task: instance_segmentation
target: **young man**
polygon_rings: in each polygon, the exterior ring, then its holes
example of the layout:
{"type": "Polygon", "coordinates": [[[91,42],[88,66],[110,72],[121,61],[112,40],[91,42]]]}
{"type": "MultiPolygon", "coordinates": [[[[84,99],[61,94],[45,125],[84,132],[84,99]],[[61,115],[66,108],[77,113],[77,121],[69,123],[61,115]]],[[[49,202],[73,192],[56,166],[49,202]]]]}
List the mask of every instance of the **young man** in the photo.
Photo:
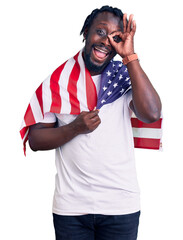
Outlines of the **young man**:
{"type": "MultiPolygon", "coordinates": [[[[140,65],[133,43],[136,30],[136,24],[131,14],[127,22],[127,14],[123,14],[121,10],[107,6],[95,10],[87,18],[81,32],[85,41],[85,46],[76,56],[60,66],[44,84],[37,90],[35,95],[43,116],[42,119],[27,120],[26,126],[30,126],[28,136],[30,146],[33,151],[56,149],[56,164],[57,170],[55,191],[53,205],[53,214],[55,230],[57,240],[65,239],[80,240],[90,239],[105,240],[113,239],[120,240],[136,240],[137,236],[140,212],[139,190],[136,176],[132,130],[130,121],[132,110],[142,122],[151,123],[156,121],[160,118],[161,108],[161,103],[158,95],[140,65]],[[123,60],[123,64],[118,62],[111,61],[116,54],[120,55],[123,60]],[[39,93],[46,92],[48,84],[51,91],[40,99],[39,93]],[[101,96],[101,103],[96,103],[97,96],[101,96]],[[110,98],[114,91],[116,95],[115,99],[110,98]],[[129,77],[132,83],[130,88],[129,77]]],[[[32,103],[27,110],[30,119],[34,113],[29,112],[30,108],[36,112],[32,103]]]]}

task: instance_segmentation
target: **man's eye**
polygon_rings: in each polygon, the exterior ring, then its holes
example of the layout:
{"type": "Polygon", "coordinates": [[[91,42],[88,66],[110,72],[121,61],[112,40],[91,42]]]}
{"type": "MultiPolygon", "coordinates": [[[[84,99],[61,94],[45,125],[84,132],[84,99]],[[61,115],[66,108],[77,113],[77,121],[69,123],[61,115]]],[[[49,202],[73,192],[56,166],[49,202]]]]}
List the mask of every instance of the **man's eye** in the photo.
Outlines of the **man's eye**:
{"type": "Polygon", "coordinates": [[[105,31],[101,29],[97,29],[97,34],[100,36],[105,36],[106,34],[106,32],[105,31]]]}
{"type": "Polygon", "coordinates": [[[117,43],[121,42],[123,40],[118,36],[117,35],[113,37],[113,40],[117,43]]]}

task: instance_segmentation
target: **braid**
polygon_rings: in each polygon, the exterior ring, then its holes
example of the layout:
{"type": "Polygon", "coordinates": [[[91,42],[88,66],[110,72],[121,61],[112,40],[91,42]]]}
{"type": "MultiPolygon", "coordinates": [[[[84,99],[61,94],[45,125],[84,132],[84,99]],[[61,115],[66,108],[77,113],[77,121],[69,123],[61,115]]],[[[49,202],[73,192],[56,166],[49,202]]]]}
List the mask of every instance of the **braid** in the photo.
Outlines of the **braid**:
{"type": "Polygon", "coordinates": [[[85,21],[81,31],[80,34],[81,36],[84,33],[85,29],[89,29],[94,19],[99,13],[106,12],[110,12],[122,19],[123,19],[123,14],[121,10],[117,8],[115,8],[111,7],[107,5],[105,6],[104,6],[99,9],[95,9],[90,13],[92,14],[88,15],[85,21]]]}

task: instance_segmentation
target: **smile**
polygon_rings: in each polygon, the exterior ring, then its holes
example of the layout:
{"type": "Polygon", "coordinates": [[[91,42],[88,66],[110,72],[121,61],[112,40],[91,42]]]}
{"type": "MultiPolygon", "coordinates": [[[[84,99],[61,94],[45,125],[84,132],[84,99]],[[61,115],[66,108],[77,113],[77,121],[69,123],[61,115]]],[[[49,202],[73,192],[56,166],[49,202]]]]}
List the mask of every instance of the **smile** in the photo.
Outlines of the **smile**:
{"type": "Polygon", "coordinates": [[[99,47],[94,47],[93,50],[94,55],[97,60],[101,61],[105,60],[105,59],[109,54],[109,52],[105,49],[103,49],[99,47]]]}

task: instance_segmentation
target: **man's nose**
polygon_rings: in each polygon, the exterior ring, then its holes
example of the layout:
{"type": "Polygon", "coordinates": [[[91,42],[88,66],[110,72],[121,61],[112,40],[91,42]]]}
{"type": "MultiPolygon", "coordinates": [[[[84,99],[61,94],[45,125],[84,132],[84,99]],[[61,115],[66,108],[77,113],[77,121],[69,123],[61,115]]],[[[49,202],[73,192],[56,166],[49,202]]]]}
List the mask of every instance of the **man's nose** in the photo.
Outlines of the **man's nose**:
{"type": "Polygon", "coordinates": [[[111,47],[110,41],[109,40],[108,35],[106,35],[102,37],[101,42],[106,46],[110,46],[111,47]]]}

